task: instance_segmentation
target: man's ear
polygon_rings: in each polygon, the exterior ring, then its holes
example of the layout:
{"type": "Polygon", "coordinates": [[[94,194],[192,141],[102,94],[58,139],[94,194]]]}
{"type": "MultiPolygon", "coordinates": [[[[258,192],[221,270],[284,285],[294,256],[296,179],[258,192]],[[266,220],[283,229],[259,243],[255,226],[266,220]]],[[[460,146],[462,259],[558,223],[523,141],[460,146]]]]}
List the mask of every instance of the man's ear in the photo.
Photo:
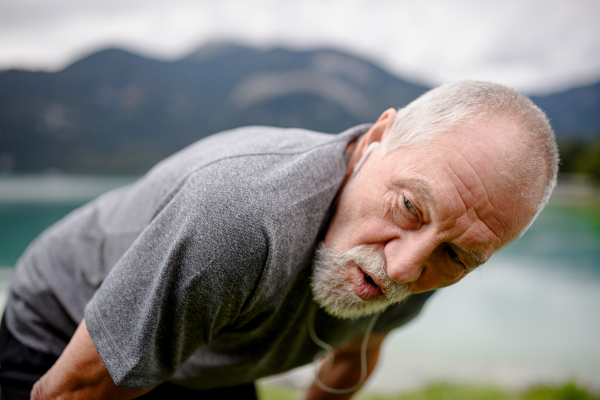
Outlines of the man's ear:
{"type": "Polygon", "coordinates": [[[380,142],[386,137],[388,133],[391,129],[395,121],[396,115],[396,109],[390,108],[383,112],[376,122],[369,130],[358,144],[356,150],[361,156],[367,148],[371,143],[376,141],[380,142]]]}
{"type": "Polygon", "coordinates": [[[391,129],[395,121],[397,112],[394,108],[390,108],[383,112],[375,124],[371,128],[369,132],[373,135],[373,141],[377,141],[381,142],[385,137],[391,129]]]}
{"type": "Polygon", "coordinates": [[[396,109],[390,108],[382,113],[380,117],[356,145],[352,153],[348,166],[349,173],[351,173],[358,162],[362,157],[371,143],[376,142],[380,142],[385,138],[392,127],[396,118],[396,109]]]}

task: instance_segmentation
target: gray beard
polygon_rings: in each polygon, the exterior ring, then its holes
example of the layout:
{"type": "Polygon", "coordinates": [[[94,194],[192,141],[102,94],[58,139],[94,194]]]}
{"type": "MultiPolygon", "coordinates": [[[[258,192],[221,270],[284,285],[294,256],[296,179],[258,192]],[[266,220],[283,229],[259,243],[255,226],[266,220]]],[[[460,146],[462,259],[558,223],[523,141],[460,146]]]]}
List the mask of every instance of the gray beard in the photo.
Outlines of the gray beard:
{"type": "Polygon", "coordinates": [[[344,319],[364,317],[385,310],[389,305],[401,302],[409,296],[410,292],[406,285],[391,280],[386,273],[385,263],[382,257],[365,245],[358,246],[342,254],[338,253],[321,243],[316,251],[313,263],[313,269],[311,277],[311,286],[314,300],[331,315],[344,319]],[[353,290],[354,282],[352,276],[349,272],[349,267],[351,260],[365,272],[379,281],[383,287],[384,295],[376,299],[368,301],[362,300],[353,290]]]}

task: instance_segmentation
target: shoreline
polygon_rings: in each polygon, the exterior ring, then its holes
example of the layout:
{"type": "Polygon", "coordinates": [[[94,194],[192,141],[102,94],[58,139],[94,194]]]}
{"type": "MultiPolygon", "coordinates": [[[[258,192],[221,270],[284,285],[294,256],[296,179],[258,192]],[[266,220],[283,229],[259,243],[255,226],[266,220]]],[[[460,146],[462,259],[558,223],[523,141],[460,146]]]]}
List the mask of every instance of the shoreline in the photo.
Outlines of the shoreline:
{"type": "Polygon", "coordinates": [[[558,178],[558,183],[549,201],[548,205],[553,206],[582,208],[600,209],[600,184],[587,175],[577,174],[560,174],[558,178]]]}

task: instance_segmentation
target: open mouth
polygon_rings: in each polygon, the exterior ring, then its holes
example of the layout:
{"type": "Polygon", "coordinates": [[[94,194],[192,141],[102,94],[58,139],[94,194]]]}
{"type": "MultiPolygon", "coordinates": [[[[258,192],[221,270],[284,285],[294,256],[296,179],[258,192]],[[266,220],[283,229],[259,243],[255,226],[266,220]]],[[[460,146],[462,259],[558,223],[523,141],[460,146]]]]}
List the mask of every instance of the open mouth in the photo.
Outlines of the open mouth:
{"type": "Polygon", "coordinates": [[[382,290],[369,275],[364,272],[361,268],[357,266],[356,271],[354,278],[354,285],[353,289],[356,295],[363,300],[368,301],[373,300],[383,295],[383,291],[382,290]]]}

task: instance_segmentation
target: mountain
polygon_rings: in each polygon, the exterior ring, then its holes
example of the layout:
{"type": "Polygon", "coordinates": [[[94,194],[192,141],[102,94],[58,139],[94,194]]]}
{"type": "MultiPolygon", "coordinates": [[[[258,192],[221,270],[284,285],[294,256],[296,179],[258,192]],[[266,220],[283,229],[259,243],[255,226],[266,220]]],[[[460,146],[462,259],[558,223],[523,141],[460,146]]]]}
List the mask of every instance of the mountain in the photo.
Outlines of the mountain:
{"type": "Polygon", "coordinates": [[[560,93],[542,97],[532,96],[531,99],[541,108],[546,112],[550,119],[553,127],[557,134],[558,138],[565,141],[579,139],[586,140],[600,137],[600,82],[589,86],[576,88],[560,93]]]}
{"type": "MultiPolygon", "coordinates": [[[[90,173],[141,173],[164,157],[200,138],[225,129],[254,124],[307,128],[327,132],[339,132],[356,124],[374,121],[384,109],[404,106],[429,88],[405,81],[364,60],[332,50],[298,51],[275,49],[265,51],[228,44],[212,44],[177,61],[153,60],[118,49],[109,49],[90,55],[55,73],[11,70],[0,72],[0,171],[41,171],[49,169],[90,173]]],[[[577,116],[577,131],[584,135],[598,131],[598,99],[584,103],[562,116],[562,93],[535,100],[557,111],[556,122],[577,116]]],[[[599,89],[595,85],[588,92],[597,94],[599,89]]],[[[570,97],[578,98],[575,92],[570,97]]]]}
{"type": "Polygon", "coordinates": [[[427,89],[398,79],[372,64],[338,52],[326,50],[296,52],[280,49],[261,51],[233,45],[211,45],[178,61],[168,62],[149,59],[117,49],[105,50],[91,55],[56,73],[11,70],[0,73],[0,166],[18,171],[36,171],[53,168],[74,172],[141,172],[169,154],[202,137],[225,129],[254,124],[299,127],[336,133],[356,124],[372,121],[386,108],[406,104],[427,89]]]}

